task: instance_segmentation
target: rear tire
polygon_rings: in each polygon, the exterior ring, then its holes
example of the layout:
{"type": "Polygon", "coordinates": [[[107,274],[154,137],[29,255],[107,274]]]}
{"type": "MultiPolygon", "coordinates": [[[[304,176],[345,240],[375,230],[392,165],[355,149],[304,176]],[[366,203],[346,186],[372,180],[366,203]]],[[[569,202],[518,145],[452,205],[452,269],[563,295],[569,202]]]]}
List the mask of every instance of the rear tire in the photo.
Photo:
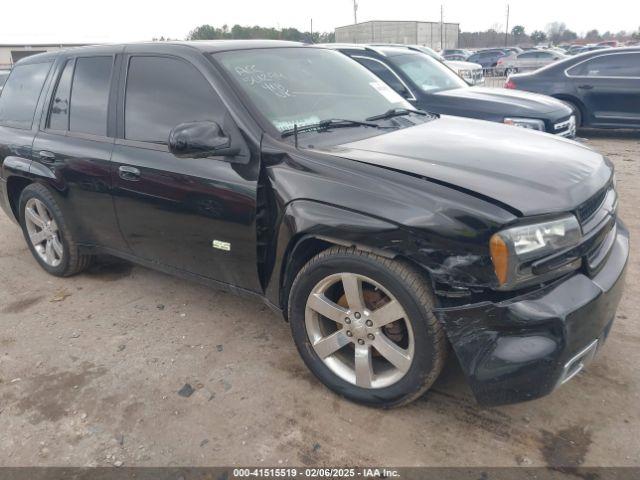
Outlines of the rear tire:
{"type": "Polygon", "coordinates": [[[444,364],[447,350],[444,331],[432,312],[434,301],[427,281],[419,270],[407,262],[388,259],[352,248],[334,247],[316,255],[298,273],[292,286],[289,298],[289,319],[293,337],[299,352],[307,366],[318,379],[335,392],[355,402],[372,406],[388,408],[406,404],[421,396],[436,380],[444,364]]]}
{"type": "Polygon", "coordinates": [[[21,193],[19,200],[20,221],[25,239],[34,257],[43,269],[54,276],[65,277],[79,273],[88,267],[94,260],[94,256],[82,254],[66,223],[61,210],[50,192],[45,186],[38,184],[29,184],[21,193]]]}

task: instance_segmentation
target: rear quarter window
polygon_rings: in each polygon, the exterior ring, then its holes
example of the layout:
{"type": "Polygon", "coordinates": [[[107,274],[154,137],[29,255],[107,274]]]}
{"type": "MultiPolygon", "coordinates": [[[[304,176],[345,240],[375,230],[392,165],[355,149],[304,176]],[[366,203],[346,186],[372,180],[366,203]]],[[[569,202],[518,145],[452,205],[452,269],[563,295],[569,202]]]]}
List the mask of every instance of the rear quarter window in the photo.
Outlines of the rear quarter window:
{"type": "Polygon", "coordinates": [[[9,76],[0,96],[0,125],[27,130],[32,128],[35,112],[41,92],[51,66],[51,62],[32,64],[16,65],[9,76]]]}

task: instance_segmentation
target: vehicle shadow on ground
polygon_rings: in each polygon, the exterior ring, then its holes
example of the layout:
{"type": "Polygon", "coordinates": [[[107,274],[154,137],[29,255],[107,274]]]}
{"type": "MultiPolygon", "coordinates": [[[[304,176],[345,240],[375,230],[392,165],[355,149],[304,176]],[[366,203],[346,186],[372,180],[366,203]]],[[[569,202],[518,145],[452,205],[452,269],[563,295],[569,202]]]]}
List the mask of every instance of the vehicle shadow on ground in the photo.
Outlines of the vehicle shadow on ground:
{"type": "Polygon", "coordinates": [[[596,139],[609,139],[632,140],[640,140],[640,130],[609,129],[601,129],[581,128],[577,133],[577,138],[596,139]]]}
{"type": "Polygon", "coordinates": [[[98,255],[95,261],[83,274],[93,279],[105,281],[115,281],[130,276],[135,265],[133,263],[114,257],[106,255],[98,255]]]}

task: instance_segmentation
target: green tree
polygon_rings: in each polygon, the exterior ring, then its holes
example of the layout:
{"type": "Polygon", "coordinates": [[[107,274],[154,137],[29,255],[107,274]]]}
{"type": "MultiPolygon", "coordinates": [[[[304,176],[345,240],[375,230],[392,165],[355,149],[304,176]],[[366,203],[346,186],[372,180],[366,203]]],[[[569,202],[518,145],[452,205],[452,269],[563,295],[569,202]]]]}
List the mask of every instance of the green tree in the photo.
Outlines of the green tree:
{"type": "Polygon", "coordinates": [[[592,42],[600,41],[602,38],[597,29],[593,29],[593,30],[588,31],[585,36],[585,40],[592,42]]]}
{"type": "Polygon", "coordinates": [[[520,37],[524,35],[525,34],[525,30],[524,26],[520,25],[517,25],[512,28],[511,33],[514,37],[520,37]]]}
{"type": "Polygon", "coordinates": [[[328,33],[314,32],[312,36],[309,32],[302,32],[295,28],[289,28],[277,29],[268,27],[233,25],[230,30],[226,24],[219,28],[206,24],[195,28],[188,35],[187,40],[237,39],[267,39],[296,41],[314,43],[328,43],[336,41],[334,32],[328,33]]]}
{"type": "Polygon", "coordinates": [[[547,40],[547,36],[544,31],[536,30],[530,35],[531,39],[534,44],[538,44],[546,41],[547,40]]]}

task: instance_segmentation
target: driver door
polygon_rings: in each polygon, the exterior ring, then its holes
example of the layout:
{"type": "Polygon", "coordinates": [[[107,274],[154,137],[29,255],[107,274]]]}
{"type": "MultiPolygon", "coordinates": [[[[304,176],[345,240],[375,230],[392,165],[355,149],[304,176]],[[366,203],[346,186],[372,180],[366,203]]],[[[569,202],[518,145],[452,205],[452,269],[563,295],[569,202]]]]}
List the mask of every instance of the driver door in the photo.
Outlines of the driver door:
{"type": "Polygon", "coordinates": [[[112,157],[112,175],[114,202],[121,231],[133,255],[148,262],[257,291],[259,287],[256,258],[255,217],[258,168],[258,157],[251,155],[250,150],[221,100],[203,73],[193,64],[182,58],[134,52],[125,54],[120,85],[120,99],[118,113],[118,135],[112,157]],[[168,150],[169,132],[179,124],[196,121],[216,121],[227,135],[241,142],[239,157],[178,158],[168,150]]]}

